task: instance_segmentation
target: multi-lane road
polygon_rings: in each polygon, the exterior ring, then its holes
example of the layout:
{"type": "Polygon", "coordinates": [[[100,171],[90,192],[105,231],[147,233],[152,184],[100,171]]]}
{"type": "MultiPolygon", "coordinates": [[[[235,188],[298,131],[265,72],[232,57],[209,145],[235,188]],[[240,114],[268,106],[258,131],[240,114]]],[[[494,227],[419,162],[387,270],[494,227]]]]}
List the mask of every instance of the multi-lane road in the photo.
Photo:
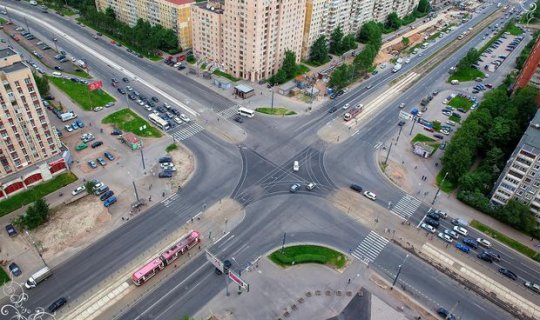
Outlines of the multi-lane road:
{"type": "MultiPolygon", "coordinates": [[[[53,278],[30,292],[29,307],[46,306],[58,296],[66,296],[72,301],[123,266],[190,219],[205,204],[209,205],[223,198],[232,197],[244,205],[247,213],[242,223],[210,250],[222,258],[233,257],[243,265],[279,245],[284,231],[292,242],[314,242],[331,245],[346,252],[350,248],[358,248],[362,258],[390,279],[406,253],[391,243],[385,243],[377,254],[362,255],[361,248],[376,240],[369,229],[353,221],[328,204],[325,196],[354,182],[367,186],[377,194],[384,209],[388,201],[396,204],[407,195],[387,181],[379,172],[374,156],[374,144],[395,133],[396,108],[390,106],[377,111],[360,129],[359,133],[341,144],[333,145],[318,140],[317,130],[341,114],[328,114],[324,109],[303,117],[280,119],[256,117],[242,123],[248,138],[239,146],[228,144],[202,130],[183,142],[197,157],[197,171],[189,184],[180,191],[180,196],[166,206],[158,203],[145,213],[98,241],[79,255],[57,267],[53,278]],[[287,190],[293,182],[316,181],[320,186],[315,193],[302,192],[292,195],[287,190]],[[297,174],[291,171],[294,160],[300,161],[302,170],[297,174]]],[[[108,83],[110,78],[128,76],[140,92],[163,97],[171,104],[186,106],[185,111],[195,116],[210,110],[221,111],[233,107],[235,103],[220,96],[184,75],[163,65],[143,60],[102,40],[94,40],[91,32],[70,20],[50,14],[44,14],[22,3],[5,1],[14,20],[20,22],[24,20],[36,35],[45,38],[57,37],[59,46],[72,55],[86,59],[94,76],[108,83]]],[[[223,281],[214,274],[210,265],[200,255],[150,295],[145,297],[119,317],[123,319],[173,319],[184,314],[194,314],[213,296],[223,290],[223,281]]],[[[484,319],[487,312],[493,320],[512,318],[507,312],[473,293],[418,259],[410,258],[400,277],[403,284],[425,295],[415,297],[430,307],[454,305],[457,300],[462,301],[456,314],[465,314],[467,319],[484,319]]],[[[368,91],[362,86],[330,103],[339,107],[348,102],[358,102],[385,91],[395,77],[415,67],[422,59],[418,56],[398,74],[383,72],[367,81],[374,86],[368,91]]],[[[456,64],[466,51],[480,42],[482,37],[478,36],[424,76],[431,83],[444,77],[449,67],[456,64]]],[[[462,31],[476,24],[496,8],[491,5],[485,13],[474,18],[424,51],[423,58],[428,57],[447,44],[462,31]]],[[[533,263],[509,250],[500,249],[504,259],[522,264],[530,280],[540,280],[533,263]]],[[[399,96],[399,101],[412,102],[433,89],[419,81],[399,96]]],[[[426,205],[418,203],[407,218],[414,222],[419,221],[427,209],[426,205]]]]}

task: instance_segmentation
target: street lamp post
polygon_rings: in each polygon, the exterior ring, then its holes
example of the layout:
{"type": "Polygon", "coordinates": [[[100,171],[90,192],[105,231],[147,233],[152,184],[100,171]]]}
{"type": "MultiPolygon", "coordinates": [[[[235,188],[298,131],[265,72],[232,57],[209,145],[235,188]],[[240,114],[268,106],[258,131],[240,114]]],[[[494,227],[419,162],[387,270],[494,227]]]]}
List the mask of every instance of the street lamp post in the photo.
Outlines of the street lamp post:
{"type": "Polygon", "coordinates": [[[434,204],[440,192],[441,188],[442,184],[443,185],[448,174],[448,172],[446,172],[440,184],[439,185],[439,186],[435,195],[432,202],[432,206],[434,204]]]}
{"type": "Polygon", "coordinates": [[[31,240],[32,244],[36,250],[40,258],[45,266],[45,267],[49,267],[48,266],[42,255],[42,254],[37,245],[26,229],[25,232],[28,237],[31,240]]]}
{"type": "Polygon", "coordinates": [[[403,262],[398,266],[398,270],[396,275],[393,281],[391,288],[392,291],[393,289],[393,288],[398,279],[399,276],[401,272],[402,268],[406,261],[409,256],[409,254],[407,254],[403,260],[403,262]]]}
{"type": "Polygon", "coordinates": [[[409,131],[409,135],[412,135],[412,132],[415,124],[417,120],[417,119],[416,115],[413,120],[413,121],[410,132],[409,131]]]}
{"type": "Polygon", "coordinates": [[[271,108],[273,111],[274,105],[274,83],[271,88],[271,108]]]}
{"type": "Polygon", "coordinates": [[[398,135],[396,139],[396,146],[398,141],[399,140],[400,136],[403,126],[399,126],[399,130],[398,135]]]}
{"type": "Polygon", "coordinates": [[[393,137],[392,139],[387,153],[384,163],[386,165],[390,154],[393,143],[393,137]]]}

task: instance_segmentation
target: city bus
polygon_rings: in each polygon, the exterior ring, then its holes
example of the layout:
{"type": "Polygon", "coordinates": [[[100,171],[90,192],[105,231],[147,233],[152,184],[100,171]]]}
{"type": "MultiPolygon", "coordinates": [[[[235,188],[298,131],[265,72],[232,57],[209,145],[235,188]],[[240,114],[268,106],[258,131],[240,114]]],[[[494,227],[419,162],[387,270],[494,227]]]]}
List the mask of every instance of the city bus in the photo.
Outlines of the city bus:
{"type": "Polygon", "coordinates": [[[181,255],[183,254],[200,242],[200,232],[192,230],[185,236],[180,239],[172,246],[157,257],[153,258],[137,270],[132,275],[132,280],[136,286],[140,286],[154,276],[160,271],[169,265],[181,255]]]}
{"type": "Polygon", "coordinates": [[[150,121],[151,122],[158,127],[163,130],[167,130],[169,129],[169,125],[167,121],[164,120],[157,115],[153,113],[152,113],[148,115],[148,118],[150,121]]]}
{"type": "Polygon", "coordinates": [[[242,116],[244,116],[250,118],[254,117],[255,111],[253,110],[242,107],[239,107],[238,110],[238,114],[242,116]]]}

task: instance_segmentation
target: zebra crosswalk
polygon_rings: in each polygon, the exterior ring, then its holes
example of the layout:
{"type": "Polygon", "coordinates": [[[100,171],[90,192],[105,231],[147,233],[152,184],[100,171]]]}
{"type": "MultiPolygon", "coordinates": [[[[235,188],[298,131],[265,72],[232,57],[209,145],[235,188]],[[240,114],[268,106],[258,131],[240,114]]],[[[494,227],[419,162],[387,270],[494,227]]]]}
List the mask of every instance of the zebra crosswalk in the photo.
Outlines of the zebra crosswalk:
{"type": "Polygon", "coordinates": [[[204,127],[203,127],[197,123],[192,123],[192,124],[173,133],[172,134],[173,137],[175,141],[178,140],[178,141],[185,140],[194,135],[204,130],[204,127]]]}
{"type": "Polygon", "coordinates": [[[379,235],[375,232],[371,231],[366,238],[363,239],[357,247],[351,254],[353,256],[367,264],[373,262],[384,248],[388,242],[387,239],[379,235]]]}
{"type": "Polygon", "coordinates": [[[407,219],[417,210],[421,203],[421,201],[407,194],[400,199],[396,205],[392,208],[391,212],[400,216],[406,219],[407,219]]]}
{"type": "Polygon", "coordinates": [[[240,107],[236,105],[224,110],[220,111],[218,114],[222,117],[226,119],[228,119],[237,114],[238,112],[238,107],[240,107]]]}

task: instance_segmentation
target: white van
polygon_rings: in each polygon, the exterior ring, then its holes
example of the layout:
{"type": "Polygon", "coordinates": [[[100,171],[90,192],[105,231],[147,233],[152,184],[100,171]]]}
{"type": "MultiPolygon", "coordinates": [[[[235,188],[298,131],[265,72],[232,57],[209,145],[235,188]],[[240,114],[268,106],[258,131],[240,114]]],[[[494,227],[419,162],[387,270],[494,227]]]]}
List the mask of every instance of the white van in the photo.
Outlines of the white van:
{"type": "Polygon", "coordinates": [[[52,76],[57,77],[62,77],[62,73],[61,73],[57,71],[56,71],[52,73],[52,76]]]}
{"type": "Polygon", "coordinates": [[[299,163],[298,161],[294,161],[293,164],[293,170],[294,172],[298,172],[299,170],[299,163]]]}
{"type": "Polygon", "coordinates": [[[454,85],[459,85],[459,81],[457,80],[451,80],[451,84],[454,85]]]}

